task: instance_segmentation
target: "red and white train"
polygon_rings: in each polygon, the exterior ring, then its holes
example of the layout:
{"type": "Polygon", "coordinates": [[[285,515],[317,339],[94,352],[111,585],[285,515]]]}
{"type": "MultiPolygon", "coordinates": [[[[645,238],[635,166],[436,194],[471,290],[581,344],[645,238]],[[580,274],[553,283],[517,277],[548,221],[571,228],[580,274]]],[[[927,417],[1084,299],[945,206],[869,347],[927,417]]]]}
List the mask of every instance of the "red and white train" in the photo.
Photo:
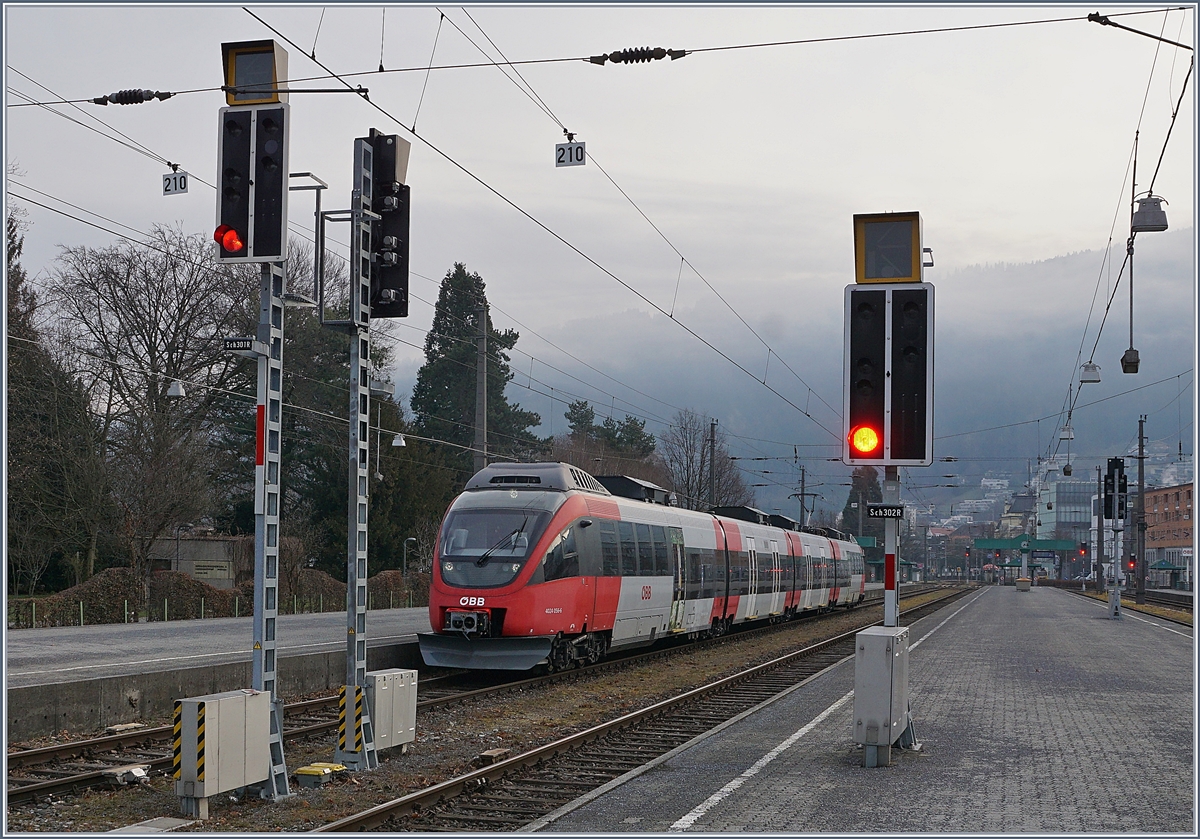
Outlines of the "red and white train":
{"type": "Polygon", "coordinates": [[[802,612],[855,606],[865,597],[863,550],[855,543],[799,530],[796,521],[745,507],[703,513],[670,506],[662,488],[628,478],[597,478],[566,463],[492,464],[476,474],[449,507],[435,547],[429,609],[432,632],[418,635],[422,657],[431,666],[476,669],[526,670],[543,663],[555,670],[598,661],[610,650],[645,645],[667,637],[697,637],[724,633],[735,624],[789,619],[802,612]]]}

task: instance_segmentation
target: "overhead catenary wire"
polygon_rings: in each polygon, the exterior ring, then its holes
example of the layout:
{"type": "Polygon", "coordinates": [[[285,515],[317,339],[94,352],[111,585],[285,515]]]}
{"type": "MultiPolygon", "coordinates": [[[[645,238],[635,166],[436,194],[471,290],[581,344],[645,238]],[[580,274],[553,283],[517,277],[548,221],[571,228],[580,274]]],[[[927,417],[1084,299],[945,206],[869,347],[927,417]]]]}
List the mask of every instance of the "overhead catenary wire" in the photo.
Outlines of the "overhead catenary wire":
{"type": "MultiPolygon", "coordinates": [[[[612,185],[681,260],[679,276],[670,310],[666,312],[668,318],[675,320],[674,314],[683,264],[686,264],[720,301],[767,350],[768,367],[772,353],[785,367],[811,394],[815,392],[745,319],[742,315],[684,255],[674,243],[642,209],[623,187],[619,185],[593,154],[588,153],[588,158],[612,185]]],[[[524,84],[524,88],[510,77],[514,84],[560,127],[569,138],[574,136],[514,66],[514,71],[524,84]]],[[[463,9],[469,19],[503,58],[504,54],[475,20],[463,9]]],[[[451,18],[451,23],[478,50],[487,57],[486,52],[459,28],[451,18]]],[[[818,399],[840,420],[840,412],[817,393],[818,399]]],[[[494,61],[496,67],[504,72],[503,65],[494,61]]],[[[766,372],[760,382],[766,385],[766,372]]]]}
{"type": "MultiPolygon", "coordinates": [[[[769,355],[768,353],[768,357],[769,359],[769,355]]],[[[757,377],[756,376],[756,378],[757,378],[757,377]]]]}
{"type": "MultiPolygon", "coordinates": [[[[605,267],[595,259],[477,175],[429,140],[418,133],[409,129],[395,116],[373,100],[363,100],[397,125],[409,130],[411,134],[444,159],[576,254],[660,313],[666,315],[666,311],[640,291],[605,267]]],[[[680,320],[670,319],[688,333],[739,370],[757,381],[757,377],[744,366],[680,320]]],[[[774,387],[764,383],[764,387],[806,417],[832,437],[839,438],[839,434],[830,429],[774,387]]],[[[246,8],[247,13],[295,48],[295,43],[252,11],[246,8]]],[[[350,84],[334,74],[336,78],[349,88],[350,84]]],[[[315,62],[329,73],[333,72],[319,62],[315,62]]]]}
{"type": "MultiPolygon", "coordinates": [[[[892,37],[943,33],[1047,24],[1087,21],[1087,16],[1063,17],[984,24],[827,37],[695,48],[686,50],[687,54],[791,46],[892,37]]],[[[389,73],[412,72],[490,67],[494,62],[483,63],[467,63],[405,67],[382,71],[389,73]]],[[[378,74],[378,70],[356,71],[334,74],[322,65],[329,75],[294,78],[279,81],[282,84],[339,79],[378,74]]],[[[509,66],[581,62],[590,62],[590,56],[563,57],[504,61],[509,66]]],[[[1170,10],[1188,10],[1188,5],[1108,14],[1108,18],[1153,14],[1170,10]]],[[[9,103],[6,107],[18,107],[39,104],[61,104],[94,102],[92,97],[68,100],[64,99],[43,103],[9,103]]],[[[223,90],[221,85],[172,92],[174,96],[223,90]]],[[[320,65],[315,56],[315,41],[309,58],[320,65]]],[[[302,48],[290,41],[293,47],[303,53],[302,48]]]]}
{"type": "MultiPolygon", "coordinates": [[[[142,246],[176,259],[183,259],[177,254],[173,254],[161,248],[150,242],[124,234],[83,218],[79,217],[29,198],[16,192],[11,193],[14,197],[80,222],[87,225],[127,240],[134,244],[142,246]]],[[[28,189],[54,201],[58,201],[82,212],[102,219],[110,224],[123,228],[144,237],[150,235],[143,231],[94,212],[87,209],[63,200],[49,194],[23,184],[20,184],[21,189],[28,189]]],[[[185,263],[197,268],[209,268],[213,267],[197,263],[193,263],[187,260],[183,260],[185,263]]],[[[547,364],[545,365],[565,375],[570,375],[553,367],[552,365],[547,364]]],[[[568,393],[566,394],[575,398],[586,398],[581,395],[568,393]]],[[[321,383],[331,387],[339,387],[339,389],[348,390],[348,389],[327,383],[321,383]]],[[[532,391],[541,395],[547,395],[532,388],[527,388],[532,391]]],[[[601,390],[607,396],[615,399],[615,396],[601,390]]],[[[417,345],[409,344],[409,342],[400,342],[420,349],[417,345]]],[[[520,438],[512,437],[511,439],[515,441],[520,440],[520,438]]],[[[425,302],[429,305],[427,301],[417,297],[421,302],[425,302]]],[[[540,381],[538,383],[548,386],[548,384],[540,381]]],[[[618,380],[612,379],[619,384],[623,384],[618,380]]],[[[669,422],[664,421],[664,424],[670,426],[669,422]]],[[[577,380],[584,384],[588,384],[581,380],[577,380]]],[[[637,408],[637,406],[630,403],[632,407],[637,408]]],[[[393,335],[392,340],[398,340],[393,335]]],[[[410,327],[409,328],[419,329],[419,327],[410,327]]],[[[594,385],[586,385],[590,387],[594,387],[594,385]]],[[[493,355],[493,359],[498,360],[493,355]]],[[[518,381],[517,386],[521,386],[518,381]]]]}
{"type": "MultiPolygon", "coordinates": [[[[1105,263],[1109,261],[1113,234],[1117,221],[1124,204],[1125,185],[1128,181],[1131,166],[1136,167],[1137,142],[1149,97],[1162,40],[1160,33],[1148,77],[1147,83],[1135,130],[1135,135],[1117,203],[1107,245],[1093,296],[1092,305],[1089,309],[1088,317],[1084,327],[1084,334],[1081,339],[1080,351],[1077,355],[1075,369],[1078,369],[1087,332],[1103,272],[1105,263]]],[[[1133,244],[1137,233],[1131,230],[1127,249],[1115,283],[1112,287],[1101,321],[1098,327],[1092,350],[1089,356],[1089,363],[1093,363],[1100,339],[1126,266],[1130,264],[1133,244]]],[[[1149,194],[1152,194],[1153,186],[1158,174],[1171,134],[1194,64],[1194,55],[1189,63],[1188,71],[1181,89],[1179,99],[1172,112],[1171,119],[1151,182],[1149,194]]],[[[1070,424],[1072,412],[1082,392],[1082,386],[1078,389],[1068,393],[1068,404],[1065,410],[1067,424],[1070,424]]],[[[1047,457],[1056,457],[1062,439],[1047,445],[1047,457]]],[[[1161,32],[1165,30],[1166,25],[1171,9],[1165,9],[1161,32]]],[[[1130,345],[1132,348],[1132,298],[1133,290],[1131,286],[1130,290],[1131,300],[1131,330],[1130,345]]],[[[1072,372],[1072,385],[1076,375],[1072,372]]]]}

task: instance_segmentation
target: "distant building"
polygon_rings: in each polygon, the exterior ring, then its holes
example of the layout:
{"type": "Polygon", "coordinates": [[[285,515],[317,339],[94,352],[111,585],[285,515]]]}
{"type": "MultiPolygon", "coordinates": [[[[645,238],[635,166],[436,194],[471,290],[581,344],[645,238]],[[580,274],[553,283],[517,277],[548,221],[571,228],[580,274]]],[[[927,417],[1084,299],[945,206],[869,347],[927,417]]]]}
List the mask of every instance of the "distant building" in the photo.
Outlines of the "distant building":
{"type": "Polygon", "coordinates": [[[1181,583],[1190,590],[1194,581],[1193,532],[1193,484],[1189,482],[1160,488],[1147,488],[1145,508],[1146,526],[1145,542],[1148,577],[1157,584],[1170,584],[1173,579],[1181,583]],[[1155,569],[1156,565],[1184,569],[1174,574],[1167,568],[1155,569]]]}
{"type": "MultiPolygon", "coordinates": [[[[218,589],[232,589],[235,585],[239,547],[244,554],[248,537],[188,531],[184,531],[176,536],[160,538],[152,544],[148,556],[153,568],[181,572],[218,589]]],[[[253,555],[252,539],[249,545],[251,563],[253,555]]]]}
{"type": "Polygon", "coordinates": [[[1043,486],[1039,493],[1037,514],[1038,522],[1036,534],[1038,539],[1068,539],[1078,542],[1087,541],[1092,524],[1092,499],[1096,491],[1096,484],[1091,481],[1060,480],[1043,486]]]}
{"type": "Polygon", "coordinates": [[[1000,519],[998,534],[1001,538],[1009,538],[1026,533],[1028,521],[1036,512],[1036,500],[1032,494],[1017,494],[1012,497],[1000,519]]]}

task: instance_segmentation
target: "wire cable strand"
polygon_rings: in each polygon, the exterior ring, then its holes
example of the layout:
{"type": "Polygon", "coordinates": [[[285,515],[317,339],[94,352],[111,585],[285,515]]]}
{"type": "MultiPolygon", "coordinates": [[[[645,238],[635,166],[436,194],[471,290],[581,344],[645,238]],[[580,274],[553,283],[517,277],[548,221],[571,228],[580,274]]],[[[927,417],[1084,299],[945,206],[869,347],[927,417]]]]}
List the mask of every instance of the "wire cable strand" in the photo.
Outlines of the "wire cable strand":
{"type": "MultiPolygon", "coordinates": [[[[1068,22],[1086,21],[1087,17],[1068,17],[929,29],[901,31],[821,38],[720,46],[687,50],[688,54],[696,53],[796,45],[923,34],[929,34],[1068,22]]],[[[315,52],[308,57],[327,71],[327,75],[280,80],[281,84],[348,78],[378,74],[379,70],[359,71],[335,74],[316,61],[315,52]]],[[[434,66],[430,65],[399,68],[383,71],[391,73],[490,67],[496,62],[470,63],[434,66]]],[[[502,62],[509,66],[578,62],[590,62],[591,55],[540,59],[530,59],[502,62]]],[[[1109,18],[1151,14],[1172,10],[1188,10],[1189,6],[1180,6],[1109,14],[1109,18]]],[[[92,97],[39,103],[10,103],[6,107],[20,107],[38,104],[68,104],[93,102],[92,97]]],[[[224,90],[222,86],[174,91],[173,96],[224,90]]],[[[302,48],[290,40],[289,44],[302,53],[302,48]]]]}
{"type": "MultiPolygon", "coordinates": [[[[543,222],[471,171],[425,137],[406,127],[394,115],[374,101],[364,100],[381,114],[407,130],[416,138],[444,159],[594,267],[662,314],[667,316],[667,312],[630,284],[613,273],[543,222]]],[[[757,382],[758,378],[745,367],[680,320],[671,319],[692,336],[742,372],[757,382]]],[[[840,439],[840,435],[827,427],[805,410],[774,387],[764,384],[763,386],[835,439],[840,439]]],[[[294,42],[269,24],[252,11],[242,7],[254,18],[295,48],[294,42]]],[[[336,78],[349,88],[350,84],[334,74],[336,78]]],[[[331,69],[316,61],[326,71],[332,73],[331,69]]]]}

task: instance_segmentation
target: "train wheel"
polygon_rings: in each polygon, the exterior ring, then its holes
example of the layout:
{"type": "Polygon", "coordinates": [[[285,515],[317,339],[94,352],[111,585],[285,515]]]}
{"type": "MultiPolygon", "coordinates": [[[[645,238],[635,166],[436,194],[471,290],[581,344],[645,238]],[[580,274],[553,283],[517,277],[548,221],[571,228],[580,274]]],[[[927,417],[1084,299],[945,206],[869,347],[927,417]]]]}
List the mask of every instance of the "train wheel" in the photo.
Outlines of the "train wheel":
{"type": "Polygon", "coordinates": [[[590,665],[598,663],[604,656],[606,646],[604,636],[597,633],[592,633],[587,636],[585,644],[580,648],[583,655],[582,663],[585,665],[590,665]]]}
{"type": "Polygon", "coordinates": [[[571,643],[559,635],[554,641],[547,660],[549,673],[557,672],[569,669],[576,666],[571,643]]]}

